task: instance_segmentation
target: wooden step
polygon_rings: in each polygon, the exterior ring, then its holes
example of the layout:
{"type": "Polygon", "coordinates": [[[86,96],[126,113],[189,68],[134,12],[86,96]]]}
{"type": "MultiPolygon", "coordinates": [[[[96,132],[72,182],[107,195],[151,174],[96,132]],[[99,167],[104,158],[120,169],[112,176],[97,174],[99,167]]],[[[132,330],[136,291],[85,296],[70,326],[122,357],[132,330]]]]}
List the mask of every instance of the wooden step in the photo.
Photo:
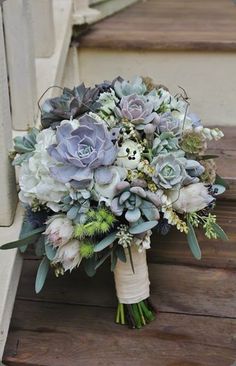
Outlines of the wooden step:
{"type": "Polygon", "coordinates": [[[231,181],[231,190],[217,203],[216,212],[220,224],[228,234],[230,240],[226,243],[218,240],[208,241],[202,234],[198,234],[203,256],[201,261],[194,260],[191,254],[184,236],[174,230],[166,237],[153,234],[152,249],[148,252],[148,256],[152,299],[159,311],[156,321],[139,331],[132,331],[114,324],[115,307],[117,303],[114,286],[114,282],[109,263],[100,269],[95,277],[89,279],[82,269],[57,279],[52,272],[48,277],[45,287],[37,296],[34,291],[34,283],[39,260],[29,253],[25,259],[14,311],[4,356],[4,362],[10,366],[66,366],[83,365],[96,366],[100,365],[131,366],[147,365],[154,366],[232,366],[236,358],[236,239],[235,228],[236,224],[235,167],[234,159],[236,147],[234,143],[236,133],[233,128],[224,128],[225,137],[216,144],[210,144],[209,152],[219,155],[217,171],[231,181]]]}
{"type": "Polygon", "coordinates": [[[75,37],[74,41],[78,43],[80,47],[91,48],[96,48],[140,50],[160,50],[171,51],[175,50],[192,51],[236,51],[236,5],[234,1],[230,0],[206,0],[202,1],[188,0],[148,0],[141,1],[122,11],[92,26],[85,35],[75,37]]]}

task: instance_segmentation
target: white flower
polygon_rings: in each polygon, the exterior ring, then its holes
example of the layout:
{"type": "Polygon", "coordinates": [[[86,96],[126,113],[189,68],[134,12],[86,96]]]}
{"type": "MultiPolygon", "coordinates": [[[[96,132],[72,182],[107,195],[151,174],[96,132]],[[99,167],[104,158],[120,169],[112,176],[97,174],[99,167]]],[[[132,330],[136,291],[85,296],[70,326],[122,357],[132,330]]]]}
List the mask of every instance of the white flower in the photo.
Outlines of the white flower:
{"type": "Polygon", "coordinates": [[[38,134],[37,139],[37,143],[35,146],[35,151],[33,155],[29,160],[22,164],[20,171],[19,177],[19,181],[20,189],[19,197],[21,201],[26,203],[31,204],[34,199],[38,199],[40,202],[47,203],[48,207],[50,207],[50,203],[55,203],[59,202],[64,195],[68,192],[68,187],[52,178],[49,170],[52,160],[47,151],[47,147],[55,142],[55,132],[50,128],[42,131],[38,134]]]}
{"type": "MultiPolygon", "coordinates": [[[[127,175],[127,169],[124,168],[119,166],[113,166],[109,168],[112,173],[112,179],[109,184],[98,184],[96,181],[94,187],[95,194],[98,194],[100,198],[102,197],[106,199],[109,199],[108,204],[115,195],[117,193],[116,190],[116,185],[121,181],[125,179],[127,175]]],[[[105,202],[106,200],[101,199],[105,202]]]]}
{"type": "Polygon", "coordinates": [[[47,225],[48,225],[45,232],[45,235],[47,235],[50,242],[55,247],[64,245],[65,244],[72,238],[74,230],[71,220],[69,220],[66,216],[62,215],[56,215],[47,221],[47,225]]]}
{"type": "Polygon", "coordinates": [[[122,145],[119,149],[118,151],[116,163],[118,165],[124,167],[128,169],[133,169],[137,168],[140,162],[141,158],[140,148],[139,144],[138,144],[133,141],[129,139],[127,139],[122,145]]]}
{"type": "Polygon", "coordinates": [[[80,243],[77,239],[73,239],[66,244],[58,248],[56,255],[54,258],[53,262],[56,263],[61,263],[65,271],[69,270],[71,271],[76,267],[78,267],[82,259],[81,255],[80,254],[80,243]]]}
{"type": "Polygon", "coordinates": [[[173,209],[180,213],[185,213],[195,212],[200,210],[208,206],[214,199],[209,193],[207,187],[202,183],[195,183],[182,188],[179,190],[173,190],[168,192],[168,198],[172,203],[173,209]]]}

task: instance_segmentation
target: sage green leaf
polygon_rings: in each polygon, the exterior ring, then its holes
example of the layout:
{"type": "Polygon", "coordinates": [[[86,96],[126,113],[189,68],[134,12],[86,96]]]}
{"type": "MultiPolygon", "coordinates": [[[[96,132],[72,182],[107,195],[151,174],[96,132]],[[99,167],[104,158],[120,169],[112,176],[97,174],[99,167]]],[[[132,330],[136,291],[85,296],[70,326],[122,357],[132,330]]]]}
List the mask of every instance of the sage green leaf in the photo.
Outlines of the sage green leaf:
{"type": "Polygon", "coordinates": [[[197,238],[193,227],[189,221],[188,224],[188,229],[187,240],[191,251],[194,257],[198,260],[202,259],[201,258],[201,250],[199,246],[197,238]]]}
{"type": "MultiPolygon", "coordinates": [[[[33,230],[34,230],[34,228],[32,224],[28,221],[26,217],[25,217],[23,222],[19,236],[19,240],[20,239],[33,230]]],[[[19,248],[20,252],[23,253],[27,250],[28,246],[29,245],[24,245],[19,248]]]]}
{"type": "Polygon", "coordinates": [[[112,233],[106,237],[94,246],[94,252],[99,252],[107,247],[111,244],[117,239],[116,234],[116,232],[114,232],[112,233]]]}
{"type": "Polygon", "coordinates": [[[111,254],[111,271],[113,272],[117,263],[117,255],[115,251],[112,251],[111,254]]]}
{"type": "Polygon", "coordinates": [[[111,249],[113,248],[109,249],[105,255],[98,260],[95,266],[96,271],[105,261],[111,254],[113,249],[111,249]]]}
{"type": "Polygon", "coordinates": [[[96,273],[95,264],[96,266],[96,260],[95,256],[93,256],[91,257],[83,260],[84,269],[86,273],[89,277],[93,277],[96,273]]]}
{"type": "Polygon", "coordinates": [[[225,181],[222,177],[217,174],[216,173],[216,177],[215,184],[218,184],[223,186],[227,189],[229,189],[229,185],[227,181],[225,181]]]}
{"type": "Polygon", "coordinates": [[[158,223],[159,222],[155,220],[153,221],[149,221],[141,223],[137,225],[131,226],[129,229],[129,233],[134,234],[139,234],[147,231],[151,229],[157,225],[158,223]]]}
{"type": "Polygon", "coordinates": [[[41,257],[45,255],[45,236],[41,235],[35,243],[35,252],[36,256],[41,257]]]}
{"type": "Polygon", "coordinates": [[[51,261],[53,260],[56,254],[56,248],[51,245],[52,244],[46,243],[45,244],[45,253],[48,259],[51,261]]]}
{"type": "Polygon", "coordinates": [[[217,235],[217,237],[223,240],[224,241],[228,241],[229,239],[227,235],[224,231],[217,223],[213,223],[212,226],[214,230],[217,235]]]}
{"type": "Polygon", "coordinates": [[[118,244],[115,250],[116,254],[120,261],[124,262],[125,264],[127,260],[126,257],[125,251],[123,247],[124,246],[119,245],[118,244]]]}
{"type": "Polygon", "coordinates": [[[0,249],[6,250],[7,249],[19,248],[26,245],[33,244],[38,237],[45,229],[46,228],[42,227],[33,230],[29,233],[22,235],[21,239],[15,240],[17,241],[10,242],[1,246],[0,249]]]}
{"type": "Polygon", "coordinates": [[[47,257],[44,257],[39,266],[38,269],[36,277],[35,285],[35,289],[36,293],[39,293],[42,289],[44,285],[49,269],[49,259],[48,261],[47,257]]]}

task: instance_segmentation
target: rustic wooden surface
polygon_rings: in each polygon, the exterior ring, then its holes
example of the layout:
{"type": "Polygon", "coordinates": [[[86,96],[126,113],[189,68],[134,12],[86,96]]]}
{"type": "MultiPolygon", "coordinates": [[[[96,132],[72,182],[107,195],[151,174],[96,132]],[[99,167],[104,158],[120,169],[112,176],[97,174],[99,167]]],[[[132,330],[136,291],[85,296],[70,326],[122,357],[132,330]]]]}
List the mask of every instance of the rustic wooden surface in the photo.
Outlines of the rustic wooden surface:
{"type": "Polygon", "coordinates": [[[90,48],[90,47],[105,48],[163,50],[232,51],[236,51],[236,6],[233,0],[204,0],[199,1],[193,0],[144,0],[92,26],[86,34],[79,38],[74,39],[81,47],[90,48]]]}
{"type": "Polygon", "coordinates": [[[236,173],[234,160],[227,161],[227,151],[235,153],[236,149],[235,142],[236,133],[234,128],[224,128],[225,138],[218,143],[215,152],[220,156],[218,160],[219,172],[232,180],[231,191],[227,192],[226,199],[220,199],[216,206],[218,220],[229,236],[229,242],[207,240],[202,234],[198,233],[199,240],[203,256],[202,261],[197,261],[192,257],[184,236],[174,230],[169,236],[165,237],[154,234],[152,248],[148,254],[152,299],[159,311],[156,321],[139,331],[132,331],[113,323],[116,301],[113,278],[109,263],[100,269],[94,278],[88,278],[82,270],[72,272],[57,279],[51,272],[42,292],[37,296],[34,291],[34,280],[39,262],[30,252],[25,259],[10,330],[4,356],[5,364],[11,366],[66,366],[83,365],[96,366],[100,365],[133,366],[145,365],[152,366],[232,366],[236,360],[236,244],[235,179],[236,173]]]}

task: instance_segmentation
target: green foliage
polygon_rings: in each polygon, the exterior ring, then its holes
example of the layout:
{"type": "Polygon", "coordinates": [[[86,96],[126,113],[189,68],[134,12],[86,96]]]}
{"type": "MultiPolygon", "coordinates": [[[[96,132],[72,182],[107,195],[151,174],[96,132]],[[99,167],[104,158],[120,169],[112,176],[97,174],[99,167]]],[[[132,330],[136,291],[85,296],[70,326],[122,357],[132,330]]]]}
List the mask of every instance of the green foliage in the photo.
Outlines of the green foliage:
{"type": "Polygon", "coordinates": [[[107,236],[97,244],[96,244],[94,248],[94,252],[99,252],[106,248],[110,245],[117,239],[116,232],[115,232],[111,233],[111,234],[107,236]]]}
{"type": "Polygon", "coordinates": [[[129,232],[132,234],[139,234],[147,231],[155,227],[158,223],[158,221],[154,221],[149,221],[137,224],[130,227],[129,232]]]}
{"type": "Polygon", "coordinates": [[[194,227],[199,227],[200,225],[204,228],[205,236],[209,239],[215,239],[219,238],[223,240],[228,240],[228,238],[226,234],[223,230],[216,222],[216,215],[212,215],[210,212],[207,216],[199,215],[198,213],[194,212],[193,213],[189,213],[187,216],[188,223],[192,225],[194,227]]]}
{"type": "Polygon", "coordinates": [[[30,232],[23,235],[22,235],[21,239],[11,242],[8,243],[1,246],[0,249],[7,250],[5,249],[10,249],[23,247],[27,245],[32,244],[38,239],[40,234],[45,230],[45,227],[41,227],[33,230],[30,232]]]}
{"type": "Polygon", "coordinates": [[[197,238],[193,227],[191,223],[188,220],[188,229],[187,240],[191,251],[194,257],[198,260],[202,259],[201,258],[201,250],[199,246],[197,238]]]}
{"type": "Polygon", "coordinates": [[[50,267],[49,265],[49,261],[47,257],[44,257],[41,262],[38,268],[37,275],[36,274],[35,289],[36,293],[39,293],[42,289],[44,285],[48,272],[50,267]]]}

